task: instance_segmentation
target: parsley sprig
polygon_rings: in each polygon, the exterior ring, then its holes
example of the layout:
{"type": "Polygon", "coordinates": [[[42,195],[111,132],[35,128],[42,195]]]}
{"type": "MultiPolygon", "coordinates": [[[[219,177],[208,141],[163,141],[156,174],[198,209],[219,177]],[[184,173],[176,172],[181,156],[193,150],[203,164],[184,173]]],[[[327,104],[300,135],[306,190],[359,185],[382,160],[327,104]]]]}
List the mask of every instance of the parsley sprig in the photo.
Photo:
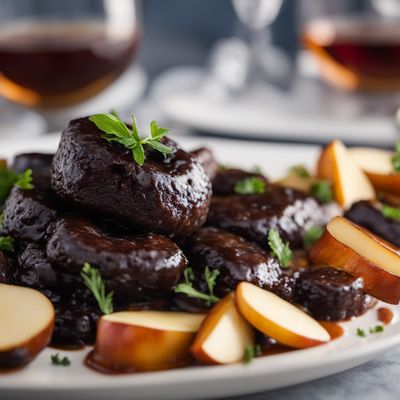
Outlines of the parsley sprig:
{"type": "Polygon", "coordinates": [[[244,353],[243,362],[246,364],[251,363],[254,358],[261,355],[262,353],[260,345],[248,345],[250,346],[246,346],[244,353]]]}
{"type": "Polygon", "coordinates": [[[132,130],[116,115],[112,114],[95,114],[88,119],[92,122],[103,132],[101,136],[104,139],[110,142],[117,142],[133,152],[132,153],[135,162],[140,166],[144,165],[145,155],[144,146],[146,145],[156,150],[165,155],[171,154],[173,150],[169,147],[161,143],[161,139],[169,133],[169,129],[159,127],[156,121],[152,121],[150,125],[150,136],[142,138],[138,131],[135,117],[132,113],[132,130]]]}
{"type": "Polygon", "coordinates": [[[9,194],[14,184],[20,188],[25,190],[29,190],[34,188],[32,181],[32,170],[28,169],[22,173],[17,173],[13,171],[8,168],[6,163],[4,160],[0,160],[0,205],[5,201],[9,194]]]}
{"type": "Polygon", "coordinates": [[[315,182],[311,185],[310,190],[311,194],[317,198],[320,202],[324,203],[328,203],[332,201],[333,199],[333,194],[331,182],[320,180],[315,182]]]}
{"type": "Polygon", "coordinates": [[[396,221],[400,221],[400,208],[388,206],[389,205],[382,205],[381,209],[380,210],[382,214],[385,218],[391,219],[396,221]]]}
{"type": "Polygon", "coordinates": [[[69,366],[71,363],[68,357],[66,356],[65,356],[61,358],[58,352],[55,354],[51,355],[51,361],[53,365],[60,366],[69,366]]]}
{"type": "Polygon", "coordinates": [[[311,175],[310,173],[304,165],[300,164],[299,165],[295,165],[290,168],[289,171],[291,173],[299,177],[303,178],[307,178],[311,177],[311,175]]]}
{"type": "Polygon", "coordinates": [[[288,268],[289,265],[293,258],[293,254],[289,246],[289,242],[283,242],[277,229],[271,229],[268,234],[268,244],[270,248],[272,253],[278,260],[281,268],[288,268]]]}
{"type": "Polygon", "coordinates": [[[392,157],[391,156],[391,161],[394,173],[395,172],[400,172],[400,141],[398,141],[395,145],[395,151],[392,157]]]}
{"type": "Polygon", "coordinates": [[[314,243],[321,237],[324,231],[324,229],[320,226],[313,226],[307,230],[304,235],[303,240],[304,244],[307,249],[311,248],[314,243]]]}
{"type": "Polygon", "coordinates": [[[219,272],[220,271],[216,269],[210,270],[208,266],[204,269],[204,277],[208,289],[208,293],[204,293],[194,288],[192,282],[194,279],[194,275],[193,270],[189,267],[186,268],[184,272],[184,282],[179,283],[174,289],[174,293],[182,293],[192,298],[196,298],[205,301],[207,305],[210,305],[216,303],[221,299],[214,295],[214,289],[219,272]]]}
{"type": "Polygon", "coordinates": [[[113,292],[111,292],[106,295],[105,290],[105,285],[98,269],[92,267],[89,263],[85,262],[81,272],[81,276],[85,283],[85,284],[92,293],[96,300],[101,311],[105,314],[109,314],[113,312],[113,292]]]}
{"type": "Polygon", "coordinates": [[[21,189],[28,190],[30,190],[34,188],[32,174],[32,170],[28,168],[25,172],[18,174],[17,175],[15,185],[21,189]]]}
{"type": "Polygon", "coordinates": [[[13,252],[14,250],[14,239],[10,236],[4,236],[0,237],[0,250],[3,251],[13,252]]]}
{"type": "Polygon", "coordinates": [[[238,194],[251,194],[264,193],[265,191],[265,182],[263,179],[254,176],[237,181],[234,187],[234,191],[238,194]]]}

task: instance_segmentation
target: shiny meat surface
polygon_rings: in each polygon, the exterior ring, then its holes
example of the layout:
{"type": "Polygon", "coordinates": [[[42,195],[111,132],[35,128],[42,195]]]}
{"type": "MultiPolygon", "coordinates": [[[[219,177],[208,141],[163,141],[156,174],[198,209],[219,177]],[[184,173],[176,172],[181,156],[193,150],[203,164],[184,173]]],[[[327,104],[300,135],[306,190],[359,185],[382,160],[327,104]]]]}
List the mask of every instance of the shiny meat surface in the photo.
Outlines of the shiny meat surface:
{"type": "Polygon", "coordinates": [[[309,310],[312,316],[319,320],[338,321],[348,319],[352,317],[362,315],[376,303],[376,300],[364,292],[364,283],[362,278],[358,278],[344,271],[328,267],[314,267],[301,273],[297,280],[295,301],[309,310]]]}
{"type": "Polygon", "coordinates": [[[199,287],[206,289],[205,283],[202,278],[205,266],[207,266],[211,269],[218,269],[220,273],[217,279],[216,292],[219,296],[223,296],[236,288],[237,284],[243,281],[248,281],[258,286],[272,291],[282,297],[288,300],[292,299],[294,283],[292,279],[282,274],[282,272],[276,259],[265,252],[257,245],[249,242],[240,237],[224,231],[209,227],[207,228],[202,228],[187,241],[184,248],[189,260],[189,264],[193,269],[197,278],[199,287]]]}
{"type": "Polygon", "coordinates": [[[259,173],[245,171],[240,169],[230,168],[225,169],[219,169],[218,172],[212,182],[213,195],[218,196],[224,196],[228,195],[235,194],[235,185],[240,181],[244,179],[255,177],[260,179],[268,183],[268,179],[263,175],[259,173]]]}
{"type": "Polygon", "coordinates": [[[302,248],[304,233],[311,227],[315,225],[325,225],[331,218],[330,208],[322,206],[313,198],[301,192],[291,189],[268,184],[265,193],[250,195],[237,195],[213,197],[207,223],[212,226],[229,231],[259,244],[264,249],[268,244],[268,234],[271,229],[277,229],[284,241],[288,241],[293,248],[302,248]]]}
{"type": "Polygon", "coordinates": [[[44,239],[49,224],[55,220],[57,216],[56,200],[47,193],[35,188],[31,190],[23,190],[17,187],[14,187],[5,203],[3,213],[4,218],[3,227],[4,233],[13,237],[18,240],[37,242],[44,239]]]}
{"type": "Polygon", "coordinates": [[[219,166],[211,150],[205,147],[202,147],[191,152],[191,153],[202,166],[210,180],[213,180],[217,173],[219,166]]]}
{"type": "Polygon", "coordinates": [[[194,231],[204,223],[209,207],[211,196],[211,183],[203,168],[192,155],[184,151],[172,140],[164,138],[163,143],[173,149],[173,153],[167,157],[154,150],[146,150],[146,160],[143,166],[138,166],[133,160],[131,152],[118,144],[108,142],[101,138],[101,132],[87,117],[72,121],[63,133],[58,150],[53,160],[52,179],[52,187],[56,194],[71,204],[94,214],[117,219],[139,231],[159,233],[168,236],[184,236],[194,231]]]}
{"type": "Polygon", "coordinates": [[[381,212],[379,208],[381,204],[371,201],[359,201],[351,206],[351,208],[345,213],[345,217],[354,222],[364,227],[377,235],[399,247],[400,247],[400,222],[392,219],[386,218],[381,212]]]}

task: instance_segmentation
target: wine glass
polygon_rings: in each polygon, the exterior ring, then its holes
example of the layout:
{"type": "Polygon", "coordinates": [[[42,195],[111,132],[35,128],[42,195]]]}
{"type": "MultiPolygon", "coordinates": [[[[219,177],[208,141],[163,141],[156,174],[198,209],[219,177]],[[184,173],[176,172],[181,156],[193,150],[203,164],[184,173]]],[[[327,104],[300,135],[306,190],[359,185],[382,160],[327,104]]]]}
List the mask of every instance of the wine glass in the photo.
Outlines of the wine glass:
{"type": "MultiPolygon", "coordinates": [[[[0,23],[0,95],[9,102],[31,109],[39,113],[47,113],[51,110],[57,110],[74,105],[93,97],[113,83],[127,67],[137,51],[141,32],[139,20],[138,0],[1,0],[0,23]]],[[[7,113],[14,106],[0,105],[0,112],[7,113]]],[[[23,120],[23,114],[19,113],[18,119],[13,120],[15,130],[19,121],[23,120]]]]}

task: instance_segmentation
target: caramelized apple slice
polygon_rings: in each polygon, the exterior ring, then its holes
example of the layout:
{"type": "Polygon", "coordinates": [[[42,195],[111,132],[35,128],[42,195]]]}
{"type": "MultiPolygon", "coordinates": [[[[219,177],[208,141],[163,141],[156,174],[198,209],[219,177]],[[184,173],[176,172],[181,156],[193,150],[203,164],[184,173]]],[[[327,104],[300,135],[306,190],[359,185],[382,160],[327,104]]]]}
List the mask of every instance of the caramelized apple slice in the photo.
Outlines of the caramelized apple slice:
{"type": "Polygon", "coordinates": [[[317,167],[317,174],[319,178],[330,180],[333,185],[335,200],[342,206],[346,208],[355,202],[361,200],[369,200],[375,198],[375,192],[373,187],[367,177],[351,156],[346,148],[341,141],[336,140],[331,143],[322,151],[317,167]]]}
{"type": "Polygon", "coordinates": [[[355,224],[343,217],[337,217],[329,222],[324,233],[320,239],[315,243],[310,252],[310,258],[313,263],[327,265],[345,270],[364,279],[365,287],[366,292],[380,300],[394,304],[398,304],[400,300],[400,260],[399,249],[373,234],[364,228],[355,224]]]}
{"type": "Polygon", "coordinates": [[[191,348],[191,351],[195,358],[204,363],[211,364],[228,364],[242,361],[246,347],[254,344],[254,330],[246,320],[241,316],[237,310],[233,293],[231,293],[214,306],[203,322],[191,348]]]}
{"type": "Polygon", "coordinates": [[[393,152],[381,149],[367,148],[355,148],[350,149],[350,153],[354,160],[365,173],[370,180],[375,189],[381,191],[397,195],[400,195],[400,173],[395,173],[393,170],[392,160],[393,152]]]}
{"type": "Polygon", "coordinates": [[[111,314],[101,317],[98,326],[94,353],[92,358],[95,363],[108,370],[121,371],[149,371],[167,369],[184,365],[191,361],[190,345],[204,318],[204,315],[179,312],[145,311],[125,311],[111,314]]]}
{"type": "Polygon", "coordinates": [[[22,366],[29,362],[41,351],[45,348],[50,341],[54,325],[55,314],[53,305],[47,298],[39,292],[32,289],[10,285],[0,284],[0,368],[14,368],[22,366]]]}
{"type": "Polygon", "coordinates": [[[297,348],[305,348],[325,343],[330,340],[330,335],[319,323],[307,314],[295,306],[272,293],[247,282],[242,282],[237,286],[236,293],[236,302],[239,309],[244,318],[248,321],[256,328],[268,336],[285,345],[297,348]]]}

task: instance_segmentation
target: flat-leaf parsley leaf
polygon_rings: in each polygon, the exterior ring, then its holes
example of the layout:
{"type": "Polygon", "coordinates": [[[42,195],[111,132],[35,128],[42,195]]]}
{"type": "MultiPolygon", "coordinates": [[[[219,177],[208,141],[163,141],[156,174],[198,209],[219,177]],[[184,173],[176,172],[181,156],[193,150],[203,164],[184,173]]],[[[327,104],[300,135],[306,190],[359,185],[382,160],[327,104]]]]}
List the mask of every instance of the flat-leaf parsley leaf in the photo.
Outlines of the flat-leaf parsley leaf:
{"type": "Polygon", "coordinates": [[[292,260],[293,258],[293,254],[289,246],[289,243],[287,242],[284,243],[280,236],[279,232],[275,229],[271,229],[268,234],[268,244],[270,248],[272,253],[278,260],[281,268],[287,268],[292,260]]]}

